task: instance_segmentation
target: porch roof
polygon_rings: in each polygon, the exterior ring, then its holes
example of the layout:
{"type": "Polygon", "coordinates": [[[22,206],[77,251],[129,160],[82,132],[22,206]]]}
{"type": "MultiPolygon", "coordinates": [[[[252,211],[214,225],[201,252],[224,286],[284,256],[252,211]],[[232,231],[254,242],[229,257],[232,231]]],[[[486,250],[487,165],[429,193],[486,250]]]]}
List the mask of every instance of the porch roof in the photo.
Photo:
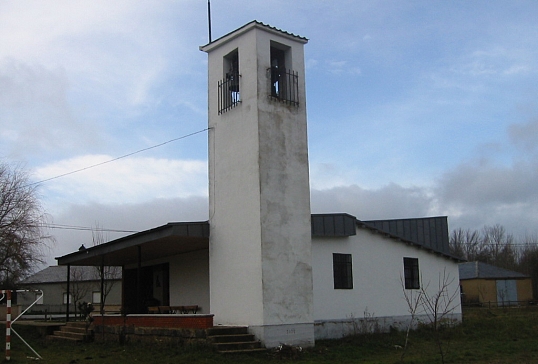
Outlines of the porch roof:
{"type": "Polygon", "coordinates": [[[98,266],[102,264],[109,266],[120,266],[130,264],[136,264],[139,260],[146,261],[179,254],[202,249],[207,249],[209,245],[209,224],[206,220],[202,222],[175,222],[120,238],[103,244],[84,249],[56,258],[59,265],[90,266],[98,266]]]}

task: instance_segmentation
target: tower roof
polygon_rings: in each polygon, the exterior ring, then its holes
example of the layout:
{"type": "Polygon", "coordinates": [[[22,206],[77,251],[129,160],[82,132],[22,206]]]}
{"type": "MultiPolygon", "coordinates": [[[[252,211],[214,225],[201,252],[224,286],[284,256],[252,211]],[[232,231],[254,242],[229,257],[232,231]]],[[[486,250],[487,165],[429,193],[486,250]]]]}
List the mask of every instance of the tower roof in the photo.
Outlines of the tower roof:
{"type": "Polygon", "coordinates": [[[199,48],[201,51],[208,52],[217,47],[254,28],[264,29],[267,31],[275,33],[295,40],[304,44],[308,43],[308,38],[294,34],[258,21],[254,20],[233,31],[224,35],[213,41],[199,48]]]}

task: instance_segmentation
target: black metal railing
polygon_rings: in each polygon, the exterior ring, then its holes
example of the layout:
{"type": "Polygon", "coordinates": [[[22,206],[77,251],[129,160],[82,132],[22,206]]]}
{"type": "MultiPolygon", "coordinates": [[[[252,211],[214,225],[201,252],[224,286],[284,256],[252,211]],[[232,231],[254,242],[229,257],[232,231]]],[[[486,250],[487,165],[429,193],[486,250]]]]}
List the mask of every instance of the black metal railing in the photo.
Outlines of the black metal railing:
{"type": "Polygon", "coordinates": [[[218,114],[224,113],[237,106],[241,101],[239,84],[239,80],[240,76],[239,73],[226,73],[226,78],[218,82],[218,114]]]}
{"type": "Polygon", "coordinates": [[[299,106],[299,97],[298,74],[299,73],[292,70],[288,70],[284,68],[270,67],[267,72],[270,73],[270,81],[271,79],[270,88],[270,97],[277,100],[296,106],[299,106]]]}

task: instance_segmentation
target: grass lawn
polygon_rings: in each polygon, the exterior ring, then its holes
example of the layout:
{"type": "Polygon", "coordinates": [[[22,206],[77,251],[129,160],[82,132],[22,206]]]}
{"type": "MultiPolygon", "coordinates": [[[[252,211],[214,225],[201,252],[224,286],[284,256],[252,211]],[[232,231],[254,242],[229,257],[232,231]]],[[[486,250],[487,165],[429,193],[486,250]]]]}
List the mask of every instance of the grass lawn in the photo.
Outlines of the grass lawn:
{"type": "MultiPolygon", "coordinates": [[[[122,346],[116,342],[79,344],[70,344],[46,341],[37,337],[30,327],[18,326],[18,331],[44,359],[44,363],[72,364],[77,363],[109,363],[113,364],[132,363],[205,363],[225,364],[230,363],[261,363],[285,361],[294,361],[305,363],[442,363],[433,333],[426,328],[411,332],[407,350],[401,349],[405,341],[405,333],[399,332],[366,335],[331,341],[318,341],[315,348],[304,350],[298,359],[285,358],[279,359],[272,352],[253,355],[224,356],[213,352],[209,346],[180,346],[160,343],[148,344],[129,343],[122,346]]],[[[464,321],[462,325],[442,332],[442,343],[449,346],[444,363],[482,363],[486,364],[509,363],[538,363],[538,308],[531,307],[522,309],[465,309],[464,314],[464,321]]],[[[26,363],[30,361],[26,356],[35,356],[17,338],[13,338],[11,363],[26,363]]],[[[1,338],[3,347],[5,330],[2,330],[1,338]]]]}

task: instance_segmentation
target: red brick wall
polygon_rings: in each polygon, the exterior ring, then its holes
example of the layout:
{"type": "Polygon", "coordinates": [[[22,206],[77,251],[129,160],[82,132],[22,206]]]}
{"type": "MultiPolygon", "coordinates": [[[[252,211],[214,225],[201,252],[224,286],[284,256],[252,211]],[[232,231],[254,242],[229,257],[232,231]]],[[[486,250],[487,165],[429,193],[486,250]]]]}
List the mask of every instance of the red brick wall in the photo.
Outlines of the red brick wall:
{"type": "Polygon", "coordinates": [[[126,317],[119,315],[107,315],[103,316],[99,315],[94,315],[94,325],[124,325],[139,327],[173,328],[182,328],[205,329],[213,327],[213,315],[160,315],[127,315],[126,317]]]}

